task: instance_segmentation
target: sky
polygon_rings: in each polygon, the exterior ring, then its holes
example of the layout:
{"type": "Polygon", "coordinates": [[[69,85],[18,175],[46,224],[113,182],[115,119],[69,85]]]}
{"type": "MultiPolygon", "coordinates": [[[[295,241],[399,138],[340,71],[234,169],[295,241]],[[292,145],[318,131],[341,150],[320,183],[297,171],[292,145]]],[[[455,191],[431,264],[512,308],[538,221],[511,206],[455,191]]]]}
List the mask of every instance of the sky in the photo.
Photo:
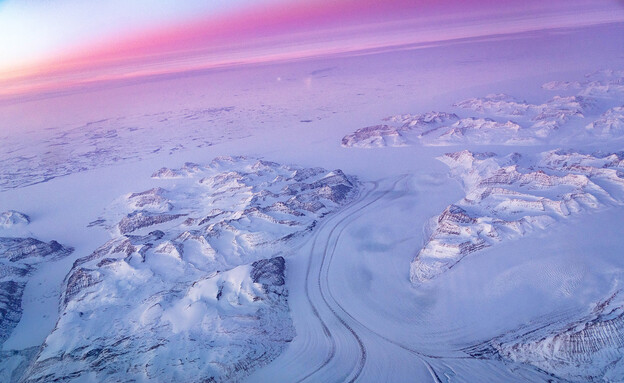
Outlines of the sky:
{"type": "Polygon", "coordinates": [[[283,61],[441,41],[531,30],[624,21],[624,6],[620,0],[554,0],[547,2],[532,0],[517,1],[507,0],[269,0],[159,0],[111,0],[94,2],[81,0],[0,0],[0,97],[107,81],[184,72],[226,66],[283,61]]]}

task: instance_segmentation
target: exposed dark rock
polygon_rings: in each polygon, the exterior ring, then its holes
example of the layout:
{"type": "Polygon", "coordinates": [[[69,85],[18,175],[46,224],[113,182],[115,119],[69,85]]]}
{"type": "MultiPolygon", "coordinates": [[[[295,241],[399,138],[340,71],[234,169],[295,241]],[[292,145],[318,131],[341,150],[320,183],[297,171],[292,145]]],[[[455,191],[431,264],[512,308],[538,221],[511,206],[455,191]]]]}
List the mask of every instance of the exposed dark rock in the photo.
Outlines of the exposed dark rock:
{"type": "Polygon", "coordinates": [[[98,219],[89,223],[87,226],[88,227],[102,226],[107,222],[103,219],[98,219]]]}
{"type": "Polygon", "coordinates": [[[5,277],[9,277],[13,276],[18,278],[27,276],[34,268],[33,266],[28,264],[14,263],[8,264],[0,263],[0,279],[4,279],[5,277]]]}
{"type": "Polygon", "coordinates": [[[133,193],[128,196],[128,200],[137,208],[154,207],[163,210],[168,211],[174,208],[165,196],[166,191],[161,188],[154,188],[152,189],[138,193],[133,193]]]}
{"type": "Polygon", "coordinates": [[[90,270],[82,268],[79,268],[72,271],[67,281],[66,289],[65,289],[63,301],[64,305],[67,305],[72,298],[78,294],[83,290],[100,282],[99,273],[94,270],[90,270]]]}
{"type": "Polygon", "coordinates": [[[3,258],[7,259],[12,262],[20,261],[26,258],[58,258],[69,254],[73,249],[64,247],[54,240],[46,243],[33,238],[0,238],[0,259],[3,258]]]}
{"type": "Polygon", "coordinates": [[[4,282],[0,282],[0,346],[9,337],[12,331],[18,323],[22,314],[22,308],[21,303],[23,291],[26,284],[13,281],[6,281],[4,282]]]}
{"type": "Polygon", "coordinates": [[[250,275],[252,279],[255,283],[260,283],[264,285],[279,286],[284,285],[285,260],[282,256],[274,258],[256,261],[252,265],[253,268],[250,275]]]}
{"type": "Polygon", "coordinates": [[[118,227],[122,234],[126,234],[142,228],[174,220],[187,214],[160,214],[143,211],[134,211],[126,216],[119,222],[118,227]]]}
{"type": "Polygon", "coordinates": [[[449,205],[438,218],[438,223],[448,222],[461,223],[467,224],[476,223],[476,219],[469,216],[466,211],[462,208],[456,205],[449,205]]]}
{"type": "Polygon", "coordinates": [[[21,318],[22,312],[22,296],[30,274],[36,269],[38,264],[47,260],[56,260],[71,253],[73,249],[64,247],[55,241],[46,243],[33,238],[0,238],[0,283],[0,349],[2,344],[9,336],[21,318]]]}

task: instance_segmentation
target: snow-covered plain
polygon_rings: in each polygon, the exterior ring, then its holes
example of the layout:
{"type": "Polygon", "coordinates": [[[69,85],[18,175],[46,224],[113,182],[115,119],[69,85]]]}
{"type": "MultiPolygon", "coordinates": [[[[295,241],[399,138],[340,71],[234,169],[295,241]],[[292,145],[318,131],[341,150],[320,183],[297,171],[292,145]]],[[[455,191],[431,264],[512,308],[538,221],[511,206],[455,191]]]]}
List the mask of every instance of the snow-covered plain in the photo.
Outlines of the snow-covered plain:
{"type": "Polygon", "coordinates": [[[2,120],[0,211],[24,213],[29,223],[15,213],[3,214],[0,238],[29,238],[73,248],[73,253],[36,263],[22,291],[20,320],[6,336],[0,352],[0,381],[208,380],[287,381],[452,381],[624,381],[621,300],[624,241],[622,219],[622,85],[624,25],[613,24],[455,41],[439,45],[193,74],[188,77],[89,89],[49,98],[11,101],[0,105],[2,120]],[[460,241],[488,243],[466,254],[426,252],[433,244],[460,241]],[[423,251],[449,260],[447,270],[418,278],[423,251]],[[462,217],[469,218],[456,224],[460,234],[433,235],[446,218],[462,217]],[[315,192],[324,208],[290,201],[294,197],[309,198],[315,192]],[[519,221],[531,216],[508,233],[496,220],[519,221]],[[352,185],[344,200],[331,187],[352,185]],[[364,141],[352,134],[370,126],[364,141]],[[297,181],[296,169],[312,169],[297,181]],[[486,236],[495,228],[499,237],[486,236]]]}

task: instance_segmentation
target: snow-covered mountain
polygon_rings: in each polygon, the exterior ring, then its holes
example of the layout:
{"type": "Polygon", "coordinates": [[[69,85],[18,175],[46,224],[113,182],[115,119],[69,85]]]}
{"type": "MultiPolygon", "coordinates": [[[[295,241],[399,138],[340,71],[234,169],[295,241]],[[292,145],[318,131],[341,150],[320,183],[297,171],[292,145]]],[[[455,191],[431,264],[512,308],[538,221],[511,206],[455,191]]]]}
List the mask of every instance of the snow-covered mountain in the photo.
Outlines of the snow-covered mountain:
{"type": "Polygon", "coordinates": [[[532,231],[541,230],[573,214],[578,214],[624,202],[624,163],[622,154],[592,155],[557,150],[542,153],[536,161],[516,153],[502,157],[489,153],[475,153],[465,150],[460,152],[446,154],[439,159],[450,167],[452,175],[460,181],[465,192],[465,198],[450,205],[438,216],[431,220],[428,229],[429,237],[411,265],[411,279],[413,283],[425,282],[450,269],[465,256],[505,240],[516,239],[532,231]]]}
{"type": "Polygon", "coordinates": [[[616,137],[621,137],[624,133],[624,106],[609,109],[593,122],[586,126],[586,130],[595,136],[606,139],[616,137]]]}
{"type": "MultiPolygon", "coordinates": [[[[98,382],[102,381],[261,382],[622,382],[624,246],[624,156],[623,139],[624,71],[586,72],[603,67],[622,68],[623,15],[605,11],[599,25],[567,6],[552,17],[582,24],[506,35],[480,36],[432,44],[428,43],[311,58],[159,76],[144,82],[121,80],[113,84],[86,84],[51,96],[0,101],[0,229],[0,382],[98,382]]],[[[513,21],[521,30],[527,21],[525,13],[513,21]]],[[[438,24],[452,33],[459,25],[438,24]]],[[[601,2],[581,1],[588,10],[601,2]]],[[[376,42],[392,36],[374,33],[376,42]]]]}
{"type": "Polygon", "coordinates": [[[30,218],[25,214],[14,210],[10,210],[4,212],[0,214],[0,227],[7,229],[7,228],[11,228],[24,226],[30,224],[30,218]]]}
{"type": "Polygon", "coordinates": [[[289,313],[288,292],[284,284],[286,273],[284,258],[324,217],[347,203],[358,193],[358,181],[339,170],[330,172],[320,168],[300,168],[244,157],[219,157],[206,166],[187,164],[182,169],[161,169],[153,175],[167,185],[120,197],[104,214],[113,238],[89,255],[76,261],[65,281],[59,320],[24,376],[26,382],[42,382],[82,378],[118,381],[139,380],[200,382],[211,381],[236,381],[278,356],[295,335],[289,313]]]}
{"type": "Polygon", "coordinates": [[[407,145],[407,141],[402,133],[407,129],[401,127],[397,128],[386,125],[376,125],[359,129],[352,134],[343,137],[342,142],[343,147],[369,148],[390,146],[391,147],[398,147],[407,145]]]}
{"type": "Polygon", "coordinates": [[[588,75],[584,82],[554,81],[542,85],[544,89],[555,91],[576,91],[577,95],[557,95],[542,103],[531,103],[503,93],[493,93],[483,97],[471,98],[452,104],[461,111],[473,111],[478,115],[460,118],[456,113],[435,112],[391,116],[385,119],[388,124],[371,126],[359,129],[343,138],[342,147],[367,148],[403,146],[416,143],[427,146],[473,145],[534,145],[547,143],[562,139],[577,141],[591,139],[617,139],[622,137],[622,111],[618,99],[624,92],[624,74],[620,71],[603,71],[588,75]],[[586,131],[578,128],[583,122],[587,125],[586,131]],[[591,122],[593,117],[598,117],[595,121],[591,122]]]}

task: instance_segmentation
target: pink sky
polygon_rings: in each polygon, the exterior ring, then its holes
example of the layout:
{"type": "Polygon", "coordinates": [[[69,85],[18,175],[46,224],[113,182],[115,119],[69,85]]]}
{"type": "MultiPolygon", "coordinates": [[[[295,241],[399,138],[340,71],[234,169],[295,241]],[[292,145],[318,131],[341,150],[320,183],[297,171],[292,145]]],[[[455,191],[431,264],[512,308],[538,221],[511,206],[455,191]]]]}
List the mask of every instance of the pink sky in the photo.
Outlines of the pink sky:
{"type": "Polygon", "coordinates": [[[231,65],[287,60],[395,46],[539,29],[624,21],[621,2],[613,0],[524,1],[500,0],[324,0],[300,1],[266,0],[212,12],[200,12],[194,16],[149,23],[141,28],[130,30],[119,27],[119,33],[107,32],[76,43],[61,43],[54,51],[31,60],[22,60],[18,66],[0,66],[0,97],[33,92],[39,92],[103,81],[173,73],[231,65]]]}

